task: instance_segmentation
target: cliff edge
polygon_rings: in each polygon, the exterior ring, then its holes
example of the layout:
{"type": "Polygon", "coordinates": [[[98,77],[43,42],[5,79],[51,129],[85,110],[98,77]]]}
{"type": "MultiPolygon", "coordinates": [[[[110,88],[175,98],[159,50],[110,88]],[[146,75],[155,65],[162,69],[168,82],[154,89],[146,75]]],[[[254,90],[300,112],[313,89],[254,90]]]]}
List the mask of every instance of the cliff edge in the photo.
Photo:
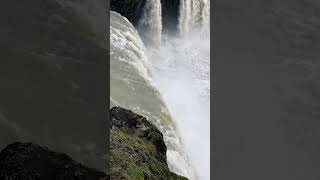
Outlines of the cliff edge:
{"type": "Polygon", "coordinates": [[[162,133],[152,124],[143,117],[134,113],[131,111],[118,107],[112,107],[111,112],[112,128],[110,132],[111,144],[111,179],[146,179],[169,180],[186,180],[187,178],[177,175],[169,170],[166,160],[166,152],[167,148],[164,142],[162,133]]]}

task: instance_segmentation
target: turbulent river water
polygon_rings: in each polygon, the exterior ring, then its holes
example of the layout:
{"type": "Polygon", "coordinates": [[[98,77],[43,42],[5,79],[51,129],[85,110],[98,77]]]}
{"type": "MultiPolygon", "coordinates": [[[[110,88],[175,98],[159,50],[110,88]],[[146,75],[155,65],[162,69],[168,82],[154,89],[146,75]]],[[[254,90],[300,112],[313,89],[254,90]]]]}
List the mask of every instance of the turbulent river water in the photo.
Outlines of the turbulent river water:
{"type": "Polygon", "coordinates": [[[111,53],[110,64],[111,78],[110,82],[111,92],[111,107],[118,105],[131,110],[146,117],[155,124],[162,131],[167,147],[167,160],[171,170],[192,179],[210,179],[210,100],[210,49],[209,16],[210,6],[209,1],[195,0],[184,0],[180,8],[180,17],[178,26],[180,33],[176,36],[161,35],[161,8],[159,0],[148,0],[141,24],[145,28],[136,30],[128,20],[115,12],[111,12],[110,31],[111,53]],[[139,33],[147,36],[142,37],[139,33]]]}

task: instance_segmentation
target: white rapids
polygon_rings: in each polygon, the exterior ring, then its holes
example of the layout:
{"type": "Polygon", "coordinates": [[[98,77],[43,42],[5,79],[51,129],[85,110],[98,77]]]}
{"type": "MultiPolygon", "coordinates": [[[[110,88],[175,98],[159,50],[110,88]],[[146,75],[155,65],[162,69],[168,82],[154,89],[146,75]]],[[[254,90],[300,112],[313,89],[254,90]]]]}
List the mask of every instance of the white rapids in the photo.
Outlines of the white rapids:
{"type": "Polygon", "coordinates": [[[146,117],[156,125],[164,135],[165,142],[168,148],[167,155],[167,161],[170,169],[178,174],[185,176],[192,180],[210,180],[210,174],[210,30],[210,0],[181,0],[179,22],[176,27],[180,32],[178,36],[172,36],[161,34],[161,5],[160,0],[148,0],[137,30],[131,24],[127,19],[115,12],[111,12],[110,38],[111,42],[111,60],[110,64],[111,78],[111,95],[110,99],[112,107],[118,105],[131,110],[146,117]]]}
{"type": "Polygon", "coordinates": [[[146,49],[140,38],[138,33],[128,20],[115,12],[111,12],[110,35],[110,95],[110,106],[120,106],[131,110],[138,114],[145,116],[145,117],[156,125],[164,135],[164,139],[167,146],[167,159],[170,169],[178,174],[190,177],[196,176],[187,156],[183,150],[180,136],[176,132],[176,127],[159,91],[155,85],[150,74],[151,66],[146,54],[146,49]]]}

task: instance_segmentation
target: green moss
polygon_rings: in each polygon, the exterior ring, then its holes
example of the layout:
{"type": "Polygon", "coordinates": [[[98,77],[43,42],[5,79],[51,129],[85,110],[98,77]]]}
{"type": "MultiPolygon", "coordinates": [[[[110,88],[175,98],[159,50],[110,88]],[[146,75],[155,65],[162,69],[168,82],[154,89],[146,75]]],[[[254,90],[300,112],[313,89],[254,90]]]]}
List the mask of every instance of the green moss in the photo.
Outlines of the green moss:
{"type": "MultiPolygon", "coordinates": [[[[123,179],[141,180],[145,179],[158,180],[178,180],[182,179],[185,180],[186,178],[177,175],[171,172],[165,162],[159,160],[157,156],[159,153],[154,145],[153,141],[157,141],[162,136],[156,133],[149,133],[152,135],[146,138],[142,137],[140,133],[136,130],[129,129],[124,127],[119,128],[115,128],[111,129],[111,170],[111,179],[123,179]]],[[[151,129],[156,127],[151,125],[151,129]]]]}

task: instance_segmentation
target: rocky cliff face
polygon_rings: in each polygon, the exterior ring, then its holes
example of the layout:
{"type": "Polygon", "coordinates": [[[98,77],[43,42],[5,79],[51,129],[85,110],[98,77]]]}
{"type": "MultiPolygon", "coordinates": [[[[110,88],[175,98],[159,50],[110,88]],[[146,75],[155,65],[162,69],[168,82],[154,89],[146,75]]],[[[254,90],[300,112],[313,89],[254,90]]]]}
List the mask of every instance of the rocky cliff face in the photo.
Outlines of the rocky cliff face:
{"type": "Polygon", "coordinates": [[[96,0],[30,0],[26,1],[12,0],[3,0],[0,9],[0,83],[0,150],[6,145],[15,141],[29,141],[38,143],[56,151],[67,153],[73,158],[90,166],[105,170],[105,160],[101,157],[106,150],[105,145],[106,132],[105,111],[106,103],[104,98],[108,91],[106,81],[108,53],[107,42],[107,28],[106,1],[96,0]]]}
{"type": "Polygon", "coordinates": [[[93,169],[88,168],[72,160],[69,156],[64,154],[51,151],[49,149],[30,143],[14,143],[9,145],[1,151],[0,156],[0,179],[3,180],[105,180],[110,179],[105,173],[97,171],[93,169]]]}
{"type": "Polygon", "coordinates": [[[166,146],[164,142],[162,133],[152,124],[143,117],[132,112],[119,107],[113,107],[111,110],[112,127],[111,132],[111,179],[151,179],[166,180],[170,179],[183,180],[188,179],[171,172],[170,171],[166,162],[166,146]]]}

